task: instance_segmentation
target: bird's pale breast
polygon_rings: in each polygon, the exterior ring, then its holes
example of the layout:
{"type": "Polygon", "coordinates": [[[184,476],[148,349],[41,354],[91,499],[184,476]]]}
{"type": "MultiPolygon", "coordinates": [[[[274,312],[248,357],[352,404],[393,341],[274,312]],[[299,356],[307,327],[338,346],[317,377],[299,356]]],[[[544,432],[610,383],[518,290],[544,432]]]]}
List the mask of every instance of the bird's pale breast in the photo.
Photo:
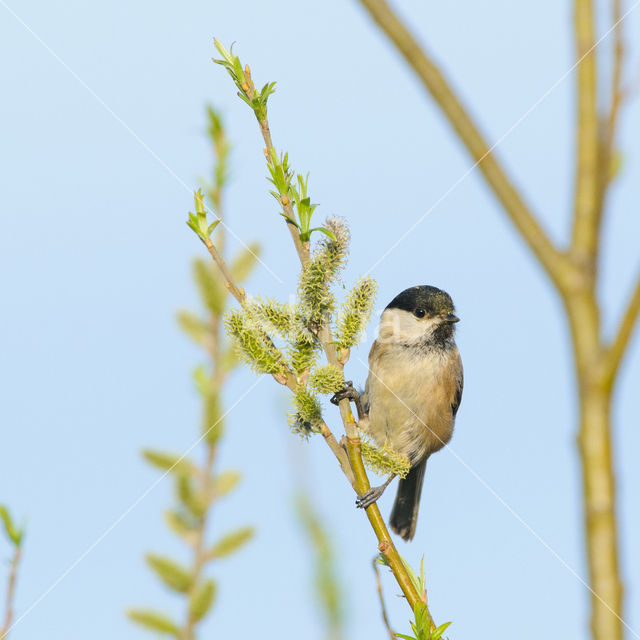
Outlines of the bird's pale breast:
{"type": "Polygon", "coordinates": [[[443,447],[451,438],[454,422],[452,407],[461,370],[460,356],[454,344],[451,348],[436,350],[426,357],[422,354],[412,355],[403,345],[375,343],[370,356],[370,370],[363,399],[368,407],[368,421],[367,430],[379,445],[387,443],[400,454],[408,457],[413,464],[443,447]]]}

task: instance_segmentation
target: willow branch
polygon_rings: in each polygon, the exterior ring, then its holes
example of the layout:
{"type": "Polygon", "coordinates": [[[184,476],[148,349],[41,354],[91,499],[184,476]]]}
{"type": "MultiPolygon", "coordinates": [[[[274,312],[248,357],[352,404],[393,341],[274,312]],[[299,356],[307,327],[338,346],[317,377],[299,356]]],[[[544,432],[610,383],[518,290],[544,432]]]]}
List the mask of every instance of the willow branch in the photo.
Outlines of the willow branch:
{"type": "Polygon", "coordinates": [[[437,66],[417,41],[415,37],[384,0],[360,0],[373,19],[401,53],[445,115],[474,160],[511,220],[554,282],[559,283],[562,278],[565,258],[554,246],[498,161],[470,115],[437,66]]]}
{"type": "Polygon", "coordinates": [[[225,280],[225,286],[241,305],[244,305],[246,301],[246,294],[243,288],[236,285],[224,259],[222,257],[213,243],[210,238],[205,238],[203,241],[208,250],[219,269],[225,280]]]}
{"type": "MultiPolygon", "coordinates": [[[[202,240],[225,280],[225,286],[240,304],[243,308],[247,302],[247,297],[244,289],[236,284],[224,260],[213,243],[210,238],[206,237],[202,240]]],[[[290,390],[295,391],[297,387],[296,378],[292,371],[287,366],[287,371],[285,375],[277,374],[272,374],[272,377],[279,383],[289,388],[290,390]]]]}
{"type": "MultiPolygon", "coordinates": [[[[620,108],[626,93],[623,87],[623,74],[625,55],[625,47],[622,20],[622,0],[612,0],[613,43],[613,55],[612,72],[610,92],[610,101],[606,132],[606,147],[609,157],[613,154],[615,141],[615,136],[620,108]]],[[[610,176],[610,170],[606,174],[610,176]]]]}
{"type": "Polygon", "coordinates": [[[378,565],[378,557],[374,557],[372,563],[372,564],[376,579],[376,583],[377,593],[378,593],[383,621],[390,640],[396,640],[396,636],[391,628],[386,609],[378,565]]]}
{"type": "MultiPolygon", "coordinates": [[[[365,511],[371,525],[378,540],[378,548],[387,561],[396,580],[412,609],[421,599],[407,572],[401,557],[394,544],[384,521],[380,513],[377,503],[372,503],[365,511]]],[[[350,465],[354,475],[354,480],[352,484],[357,495],[362,495],[371,487],[362,458],[361,443],[356,424],[351,409],[349,400],[345,398],[339,402],[339,408],[346,435],[346,447],[350,465]]],[[[318,334],[329,364],[343,368],[343,364],[339,362],[329,326],[326,321],[318,334]]]]}
{"type": "Polygon", "coordinates": [[[598,241],[598,223],[599,217],[597,208],[598,196],[599,143],[598,126],[596,67],[594,13],[592,0],[575,0],[574,12],[577,67],[577,98],[576,165],[572,251],[580,264],[589,264],[593,269],[598,241]]]}
{"type": "Polygon", "coordinates": [[[598,202],[597,207],[599,228],[604,212],[607,190],[614,176],[613,158],[614,159],[617,128],[620,110],[626,96],[626,91],[623,85],[623,74],[625,51],[622,18],[622,0],[612,0],[611,7],[611,17],[613,25],[613,52],[609,104],[607,113],[602,117],[599,168],[598,202]]]}
{"type": "MultiPolygon", "coordinates": [[[[252,107],[257,120],[266,146],[265,153],[268,162],[276,157],[267,117],[266,105],[269,89],[269,84],[257,95],[248,64],[242,72],[238,71],[239,60],[215,41],[218,50],[224,59],[215,61],[225,66],[240,90],[239,96],[252,107]]],[[[376,504],[367,507],[366,512],[378,539],[380,552],[384,555],[412,609],[420,598],[393,543],[376,504]]],[[[347,443],[346,448],[349,463],[352,473],[345,472],[359,496],[370,488],[361,453],[360,440],[348,399],[343,399],[339,404],[340,413],[345,429],[347,443]]],[[[320,328],[318,335],[329,363],[342,367],[338,359],[327,316],[320,328]]],[[[286,221],[303,269],[310,260],[309,242],[302,242],[296,225],[286,221]]],[[[285,217],[295,221],[293,207],[288,195],[288,188],[280,183],[279,188],[279,198],[285,217]]],[[[324,424],[323,433],[325,441],[333,452],[344,470],[344,457],[336,448],[335,438],[324,424]]],[[[293,376],[293,388],[287,384],[293,391],[297,390],[298,379],[293,376]]],[[[211,250],[211,246],[207,245],[217,264],[221,264],[211,250]]],[[[233,282],[226,275],[228,283],[233,282]]]]}
{"type": "MultiPolygon", "coordinates": [[[[365,493],[370,486],[362,458],[359,437],[356,424],[348,400],[344,399],[338,404],[347,439],[346,449],[351,472],[345,470],[343,455],[336,448],[337,443],[333,434],[324,436],[325,441],[336,456],[357,495],[365,493]]],[[[400,587],[412,608],[420,598],[407,572],[379,511],[378,505],[374,503],[366,509],[366,513],[378,540],[378,548],[385,557],[400,587]]],[[[318,336],[329,364],[343,368],[344,363],[339,362],[327,318],[320,329],[318,336]]],[[[309,261],[309,243],[301,243],[297,229],[289,224],[289,230],[295,230],[294,241],[302,266],[309,261]]],[[[266,117],[259,123],[266,146],[266,154],[269,158],[274,148],[272,143],[268,121],[266,117]]],[[[292,205],[285,195],[282,199],[285,214],[293,217],[292,205]]],[[[254,85],[250,80],[250,70],[246,65],[245,72],[249,80],[248,84],[251,89],[254,85]]]]}
{"type": "Polygon", "coordinates": [[[18,567],[21,557],[21,546],[16,544],[10,566],[8,583],[5,601],[5,616],[2,628],[0,630],[0,640],[6,640],[13,621],[13,611],[15,596],[17,579],[18,567]]]}
{"type": "MultiPolygon", "coordinates": [[[[208,508],[198,519],[196,532],[196,536],[193,553],[192,586],[188,594],[187,602],[190,602],[199,586],[199,582],[205,565],[207,561],[207,552],[205,548],[206,541],[205,537],[209,512],[208,508]]],[[[206,492],[208,488],[208,483],[212,475],[215,458],[216,449],[214,444],[207,442],[207,459],[201,474],[201,491],[206,492]]],[[[194,640],[195,636],[195,627],[198,621],[195,617],[191,607],[188,607],[185,625],[181,635],[180,640],[194,640]]]]}
{"type": "MultiPolygon", "coordinates": [[[[193,552],[192,585],[187,598],[187,603],[191,602],[199,586],[200,578],[207,562],[206,535],[210,506],[198,517],[193,552]]],[[[243,289],[235,285],[221,253],[225,244],[224,228],[219,224],[216,241],[221,249],[219,253],[210,239],[205,243],[226,281],[227,288],[242,305],[246,297],[243,289]]],[[[213,338],[213,343],[209,352],[213,367],[213,383],[217,389],[221,388],[226,374],[220,364],[221,326],[220,316],[216,312],[211,312],[209,321],[213,338]]],[[[206,440],[206,460],[200,474],[201,484],[200,489],[205,496],[208,491],[208,484],[212,477],[216,454],[216,443],[206,440]]],[[[180,640],[194,640],[197,620],[190,606],[187,606],[187,615],[180,640]]],[[[219,218],[223,218],[222,197],[221,185],[218,185],[216,207],[219,218]]],[[[220,162],[220,153],[218,149],[217,155],[220,162]]]]}
{"type": "Polygon", "coordinates": [[[337,459],[342,471],[354,489],[355,491],[355,477],[351,468],[348,456],[344,448],[339,444],[334,435],[326,423],[322,422],[320,426],[322,436],[329,447],[337,459]]]}
{"type": "Polygon", "coordinates": [[[630,339],[633,333],[640,311],[640,273],[620,323],[614,339],[608,349],[605,361],[605,379],[609,384],[613,384],[617,371],[625,353],[630,339]]]}
{"type": "MultiPolygon", "coordinates": [[[[285,194],[282,198],[282,206],[286,224],[293,241],[295,248],[301,263],[304,265],[309,259],[310,251],[309,242],[303,243],[300,238],[299,232],[296,226],[289,221],[289,219],[295,219],[292,203],[285,194]]],[[[274,150],[267,116],[261,119],[256,115],[266,148],[265,155],[268,160],[274,150]]],[[[249,66],[245,65],[245,73],[247,80],[246,92],[250,99],[254,98],[255,92],[254,85],[251,76],[251,71],[249,66]]]]}
{"type": "MultiPolygon", "coordinates": [[[[366,508],[366,514],[378,540],[378,549],[387,561],[392,572],[412,610],[416,603],[421,601],[420,595],[413,584],[404,566],[402,559],[393,542],[379,510],[377,503],[373,504],[366,508]]],[[[347,437],[347,451],[355,476],[356,493],[360,495],[369,490],[370,485],[362,459],[360,437],[353,439],[347,437]]]]}

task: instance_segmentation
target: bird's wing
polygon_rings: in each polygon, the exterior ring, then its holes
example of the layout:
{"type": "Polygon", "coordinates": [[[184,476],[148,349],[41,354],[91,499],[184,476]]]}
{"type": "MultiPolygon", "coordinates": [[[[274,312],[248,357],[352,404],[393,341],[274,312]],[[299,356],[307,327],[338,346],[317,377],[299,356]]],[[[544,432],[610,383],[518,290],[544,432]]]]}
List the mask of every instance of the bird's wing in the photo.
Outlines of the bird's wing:
{"type": "Polygon", "coordinates": [[[455,418],[461,401],[463,389],[464,381],[463,369],[461,360],[458,352],[454,371],[455,373],[455,389],[451,404],[451,409],[453,417],[455,418]]]}

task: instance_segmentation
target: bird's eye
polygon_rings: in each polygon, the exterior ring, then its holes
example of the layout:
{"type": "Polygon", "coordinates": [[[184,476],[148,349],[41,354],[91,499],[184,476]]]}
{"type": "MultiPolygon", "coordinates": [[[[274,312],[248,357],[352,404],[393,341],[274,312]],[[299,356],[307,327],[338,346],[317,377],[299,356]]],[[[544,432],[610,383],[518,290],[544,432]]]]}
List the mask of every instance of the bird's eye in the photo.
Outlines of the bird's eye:
{"type": "Polygon", "coordinates": [[[426,311],[425,310],[421,308],[418,308],[414,310],[414,315],[418,318],[422,318],[426,315],[426,311]]]}

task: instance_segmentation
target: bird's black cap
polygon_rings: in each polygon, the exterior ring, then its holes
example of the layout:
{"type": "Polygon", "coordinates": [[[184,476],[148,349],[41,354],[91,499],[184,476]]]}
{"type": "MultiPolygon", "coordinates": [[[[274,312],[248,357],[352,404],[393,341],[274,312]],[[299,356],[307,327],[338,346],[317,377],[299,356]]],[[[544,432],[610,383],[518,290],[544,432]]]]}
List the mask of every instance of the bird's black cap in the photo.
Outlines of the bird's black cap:
{"type": "Polygon", "coordinates": [[[452,300],[448,293],[435,287],[427,285],[421,285],[408,288],[399,294],[388,304],[387,309],[400,309],[413,313],[418,309],[422,309],[430,316],[445,316],[448,314],[454,314],[455,310],[452,300]]]}

